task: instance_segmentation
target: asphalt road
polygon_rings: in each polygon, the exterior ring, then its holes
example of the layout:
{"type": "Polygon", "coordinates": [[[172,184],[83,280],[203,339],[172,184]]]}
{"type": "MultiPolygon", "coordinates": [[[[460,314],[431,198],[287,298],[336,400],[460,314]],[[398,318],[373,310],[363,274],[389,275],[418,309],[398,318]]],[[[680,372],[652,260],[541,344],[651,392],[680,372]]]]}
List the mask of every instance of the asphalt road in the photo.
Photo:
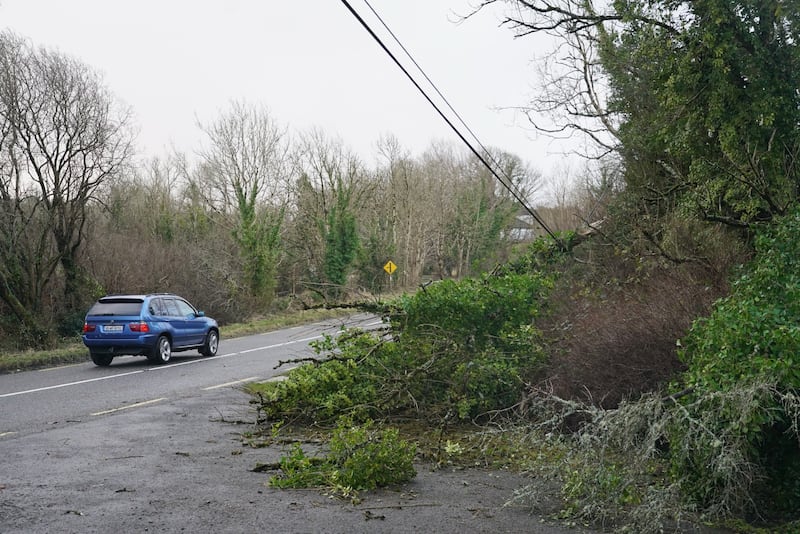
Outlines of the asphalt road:
{"type": "MultiPolygon", "coordinates": [[[[274,369],[279,361],[312,355],[307,343],[343,326],[338,320],[221,342],[217,357],[205,358],[193,352],[175,354],[169,365],[155,366],[144,358],[120,357],[105,369],[90,363],[0,376],[0,533],[255,532],[526,532],[541,533],[586,532],[547,524],[525,507],[503,507],[515,490],[527,483],[524,477],[510,473],[475,470],[449,471],[417,466],[418,477],[402,487],[366,493],[358,503],[331,498],[315,490],[276,490],[267,485],[270,474],[252,471],[257,464],[276,462],[287,450],[275,447],[261,449],[244,446],[241,436],[255,416],[240,386],[245,382],[268,379],[286,369],[274,369]]],[[[374,325],[377,319],[365,315],[349,319],[348,324],[374,325]]]]}
{"type": "Polygon", "coordinates": [[[252,381],[264,380],[286,371],[291,365],[275,369],[278,362],[311,355],[308,343],[322,338],[323,333],[334,333],[344,326],[373,326],[380,323],[374,316],[362,315],[350,318],[291,328],[265,334],[227,340],[222,339],[216,357],[202,357],[195,351],[175,353],[167,365],[155,365],[144,357],[116,357],[110,367],[98,367],[90,362],[40,371],[0,375],[0,439],[40,432],[56,425],[66,425],[112,414],[118,411],[200,394],[205,391],[252,381]]]}

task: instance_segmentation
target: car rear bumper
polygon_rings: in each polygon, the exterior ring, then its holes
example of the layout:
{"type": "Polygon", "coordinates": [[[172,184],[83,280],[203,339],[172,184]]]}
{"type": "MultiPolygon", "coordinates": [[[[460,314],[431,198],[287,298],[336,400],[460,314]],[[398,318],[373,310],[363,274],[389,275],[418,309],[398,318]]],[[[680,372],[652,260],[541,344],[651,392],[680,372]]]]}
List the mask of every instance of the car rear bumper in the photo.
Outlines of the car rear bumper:
{"type": "Polygon", "coordinates": [[[125,355],[145,355],[149,353],[155,345],[156,340],[156,336],[152,335],[145,335],[134,338],[112,339],[105,337],[101,339],[95,339],[84,334],[83,339],[84,345],[92,352],[100,354],[125,355]]]}

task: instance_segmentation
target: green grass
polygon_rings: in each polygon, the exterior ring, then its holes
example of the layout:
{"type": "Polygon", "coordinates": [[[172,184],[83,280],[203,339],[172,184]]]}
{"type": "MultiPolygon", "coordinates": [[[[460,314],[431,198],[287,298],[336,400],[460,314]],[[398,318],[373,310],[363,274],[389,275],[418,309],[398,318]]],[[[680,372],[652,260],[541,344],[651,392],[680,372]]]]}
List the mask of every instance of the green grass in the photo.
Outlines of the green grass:
{"type": "Polygon", "coordinates": [[[0,353],[0,373],[5,374],[27,370],[51,367],[89,360],[88,352],[81,342],[72,341],[54,349],[41,351],[6,352],[0,353]]]}
{"type": "MultiPolygon", "coordinates": [[[[89,355],[86,348],[79,339],[75,338],[65,339],[58,347],[49,350],[33,351],[17,351],[13,352],[0,350],[0,375],[28,370],[45,368],[89,361],[89,355]]],[[[227,325],[220,327],[222,339],[228,339],[272,331],[291,326],[344,316],[352,313],[352,310],[332,309],[320,309],[295,312],[289,314],[273,315],[267,317],[255,319],[249,322],[227,325]]]]}

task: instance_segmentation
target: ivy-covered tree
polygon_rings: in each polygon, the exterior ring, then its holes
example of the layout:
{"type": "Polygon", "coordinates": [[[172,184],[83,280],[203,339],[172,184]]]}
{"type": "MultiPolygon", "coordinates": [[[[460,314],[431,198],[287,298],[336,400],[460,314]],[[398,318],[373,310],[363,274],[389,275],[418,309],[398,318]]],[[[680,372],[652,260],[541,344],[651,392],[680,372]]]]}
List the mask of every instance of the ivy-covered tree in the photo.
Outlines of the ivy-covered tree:
{"type": "Polygon", "coordinates": [[[798,47],[800,6],[794,2],[751,0],[737,1],[707,0],[699,2],[616,3],[624,17],[621,26],[605,35],[602,57],[610,75],[614,104],[623,117],[620,136],[629,182],[643,197],[675,201],[707,219],[737,225],[766,220],[784,213],[797,197],[800,108],[800,51],[798,47]],[[648,19],[660,20],[664,24],[646,23],[648,19]]]}
{"type": "Polygon", "coordinates": [[[202,152],[203,164],[196,174],[206,187],[208,202],[224,213],[233,215],[232,232],[242,260],[243,292],[265,305],[271,301],[277,282],[277,267],[281,251],[281,234],[288,195],[289,172],[288,161],[288,147],[285,141],[285,130],[276,124],[266,109],[234,102],[227,113],[210,125],[202,127],[209,139],[211,145],[202,152]]]}
{"type": "Polygon", "coordinates": [[[293,247],[297,256],[296,261],[301,262],[307,277],[304,281],[305,285],[328,297],[337,298],[346,284],[355,262],[359,248],[357,217],[370,189],[370,184],[357,156],[344,148],[340,141],[331,139],[316,129],[304,136],[298,149],[297,165],[300,177],[296,185],[296,211],[293,215],[293,247]]]}
{"type": "MultiPolygon", "coordinates": [[[[507,1],[515,7],[504,21],[519,35],[542,33],[557,34],[562,44],[555,56],[559,67],[540,98],[530,105],[531,117],[542,111],[559,111],[558,123],[550,131],[580,130],[598,143],[602,151],[615,151],[624,168],[627,193],[634,196],[644,213],[657,216],[679,209],[707,220],[743,227],[784,213],[797,198],[800,109],[800,4],[778,0],[709,0],[693,1],[659,0],[619,0],[606,4],[569,0],[507,1]]],[[[482,8],[497,1],[483,1],[482,8]]]]}
{"type": "MultiPolygon", "coordinates": [[[[508,229],[521,207],[508,190],[500,184],[491,172],[476,157],[468,157],[463,164],[463,174],[454,193],[455,207],[452,220],[448,221],[448,232],[450,236],[452,261],[459,276],[474,275],[490,270],[502,259],[507,258],[511,242],[508,229]]],[[[496,150],[494,155],[488,158],[496,167],[496,172],[524,198],[529,200],[537,186],[538,174],[525,165],[518,156],[496,150]]]]}
{"type": "Polygon", "coordinates": [[[355,216],[349,208],[349,200],[350,192],[340,188],[336,193],[335,203],[328,214],[325,239],[325,250],[324,269],[327,281],[337,287],[342,287],[346,285],[348,273],[357,255],[359,245],[359,241],[355,216]]]}

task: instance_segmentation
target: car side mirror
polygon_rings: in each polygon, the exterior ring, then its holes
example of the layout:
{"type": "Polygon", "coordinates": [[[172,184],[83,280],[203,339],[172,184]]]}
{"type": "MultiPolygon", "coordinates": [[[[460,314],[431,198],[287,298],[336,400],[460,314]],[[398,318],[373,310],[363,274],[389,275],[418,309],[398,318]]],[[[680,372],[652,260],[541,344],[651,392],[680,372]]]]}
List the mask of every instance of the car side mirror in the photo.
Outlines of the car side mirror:
{"type": "Polygon", "coordinates": [[[197,311],[195,315],[197,316],[195,317],[204,317],[205,315],[204,311],[197,311]]]}

